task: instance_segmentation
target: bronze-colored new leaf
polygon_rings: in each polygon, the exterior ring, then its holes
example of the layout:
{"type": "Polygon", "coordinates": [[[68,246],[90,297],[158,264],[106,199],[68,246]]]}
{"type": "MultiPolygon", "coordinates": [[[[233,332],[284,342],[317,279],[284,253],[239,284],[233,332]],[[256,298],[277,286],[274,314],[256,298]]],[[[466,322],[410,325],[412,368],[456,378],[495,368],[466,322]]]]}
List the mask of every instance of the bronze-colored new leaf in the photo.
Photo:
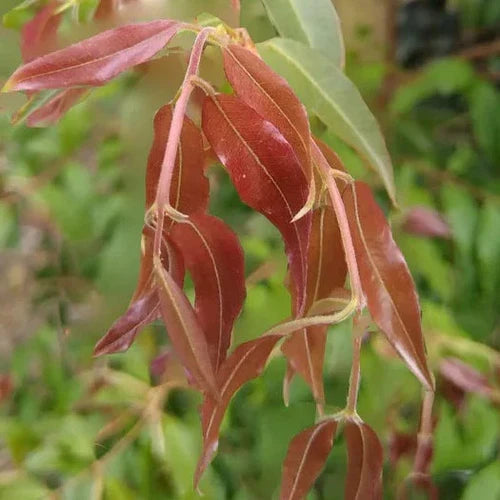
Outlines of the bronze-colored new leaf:
{"type": "Polygon", "coordinates": [[[217,400],[219,391],[208,352],[208,345],[193,308],[182,290],[164,267],[158,257],[154,257],[154,271],[157,284],[157,290],[160,301],[160,311],[167,330],[168,335],[176,353],[183,365],[193,378],[199,388],[205,393],[209,394],[217,400]]]}
{"type": "Polygon", "coordinates": [[[102,85],[122,72],[134,66],[147,61],[163,48],[178,31],[179,23],[169,20],[159,20],[151,22],[131,24],[105,31],[97,35],[57,51],[38,58],[17,69],[5,85],[3,91],[34,91],[46,89],[54,89],[85,85],[96,86],[102,85]]]}
{"type": "Polygon", "coordinates": [[[338,423],[334,420],[325,420],[303,431],[294,437],[290,444],[283,466],[283,473],[280,497],[280,500],[300,500],[306,497],[307,493],[310,489],[319,475],[325,464],[332,447],[338,423]]]}
{"type": "MultiPolygon", "coordinates": [[[[209,183],[204,174],[205,159],[201,132],[189,118],[185,117],[180,138],[170,191],[170,202],[173,207],[183,213],[188,214],[206,210],[208,203],[209,183]]],[[[172,109],[171,105],[165,105],[157,111],[154,120],[154,140],[149,154],[146,175],[146,208],[150,207],[155,199],[159,179],[172,119],[172,109]]]]}
{"type": "Polygon", "coordinates": [[[308,180],[312,181],[312,166],[309,147],[310,135],[309,123],[306,110],[284,78],[273,71],[260,57],[250,50],[237,45],[231,45],[223,50],[224,60],[224,67],[228,80],[238,96],[248,105],[254,109],[263,117],[277,127],[292,147],[308,180]]]}
{"type": "MultiPolygon", "coordinates": [[[[346,279],[347,269],[339,230],[334,210],[329,206],[323,206],[313,211],[313,220],[308,252],[308,266],[306,306],[306,311],[318,300],[328,298],[335,289],[343,287],[346,279]]],[[[320,403],[324,403],[323,376],[323,368],[327,326],[322,325],[307,328],[292,335],[283,345],[282,349],[293,369],[303,377],[311,388],[314,398],[320,403]]]]}
{"type": "Polygon", "coordinates": [[[294,284],[296,288],[297,310],[302,310],[305,304],[305,291],[307,276],[307,250],[311,221],[311,215],[307,214],[296,222],[291,222],[296,213],[305,205],[309,193],[306,178],[289,143],[274,125],[262,117],[237,97],[228,95],[217,95],[205,98],[202,118],[203,130],[217,156],[228,171],[233,183],[241,198],[246,204],[265,215],[279,230],[283,237],[294,284]]]}
{"type": "Polygon", "coordinates": [[[344,199],[359,268],[361,282],[367,301],[368,307],[373,319],[411,370],[426,387],[431,389],[433,385],[432,377],[428,367],[421,325],[420,309],[414,283],[404,258],[393,239],[391,231],[382,211],[377,204],[368,185],[357,181],[352,188],[345,190],[344,199]]]}
{"type": "Polygon", "coordinates": [[[222,364],[217,375],[217,381],[220,392],[220,400],[218,401],[208,395],[205,399],[201,409],[201,414],[203,438],[203,450],[196,469],[194,483],[196,487],[203,473],[217,450],[219,431],[223,417],[231,399],[244,383],[260,375],[266,365],[268,358],[274,347],[281,337],[280,335],[267,335],[240,345],[235,350],[222,364]]]}
{"type": "Polygon", "coordinates": [[[382,500],[382,494],[383,450],[377,435],[366,423],[362,422],[348,420],[345,424],[344,433],[347,448],[348,458],[348,465],[345,490],[345,500],[382,500]]]}
{"type": "Polygon", "coordinates": [[[236,236],[230,228],[218,218],[201,213],[191,215],[188,223],[177,224],[172,228],[171,238],[180,250],[195,286],[195,308],[200,325],[206,336],[210,355],[215,371],[226,358],[226,354],[231,342],[231,336],[234,323],[241,310],[245,296],[244,258],[242,249],[236,236]]]}

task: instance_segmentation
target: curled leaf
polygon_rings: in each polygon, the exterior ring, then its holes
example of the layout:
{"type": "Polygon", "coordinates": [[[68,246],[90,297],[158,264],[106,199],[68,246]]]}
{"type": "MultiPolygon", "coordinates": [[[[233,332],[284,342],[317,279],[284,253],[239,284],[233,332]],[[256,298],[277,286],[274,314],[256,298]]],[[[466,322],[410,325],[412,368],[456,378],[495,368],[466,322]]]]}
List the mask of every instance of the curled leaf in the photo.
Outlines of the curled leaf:
{"type": "Polygon", "coordinates": [[[105,31],[97,35],[57,51],[38,58],[18,68],[6,83],[3,91],[32,91],[88,85],[95,86],[102,85],[120,73],[151,58],[166,45],[179,29],[179,23],[169,20],[158,20],[153,22],[131,24],[105,31]]]}
{"type": "Polygon", "coordinates": [[[349,420],[345,422],[344,434],[347,448],[348,458],[348,464],[344,500],[378,500],[382,498],[383,449],[377,436],[373,430],[368,425],[363,422],[349,420]]]}
{"type": "Polygon", "coordinates": [[[177,355],[200,389],[204,392],[209,394],[217,400],[219,392],[214,372],[208,353],[208,346],[203,332],[198,322],[194,311],[183,291],[174,280],[168,271],[166,271],[158,257],[154,257],[154,270],[157,283],[157,290],[160,302],[160,311],[172,344],[177,355]]]}
{"type": "Polygon", "coordinates": [[[195,285],[195,307],[197,316],[207,340],[210,357],[216,370],[224,360],[231,341],[231,335],[234,323],[241,310],[245,296],[244,260],[243,251],[236,236],[223,221],[207,214],[197,213],[190,217],[189,222],[175,225],[171,234],[171,238],[180,250],[195,285]]]}
{"type": "Polygon", "coordinates": [[[324,466],[333,445],[333,441],[337,427],[337,422],[334,420],[325,420],[303,431],[294,437],[290,444],[283,466],[283,474],[280,497],[280,500],[299,500],[305,497],[324,466]]]}
{"type": "Polygon", "coordinates": [[[390,228],[382,211],[378,206],[368,185],[357,181],[354,187],[345,191],[344,199],[359,269],[361,282],[372,318],[423,385],[430,389],[433,387],[433,380],[428,367],[424,342],[421,326],[420,309],[414,283],[402,254],[393,239],[390,228]]]}
{"type": "Polygon", "coordinates": [[[291,222],[296,213],[305,205],[308,194],[307,182],[292,148],[277,128],[246,105],[238,97],[227,95],[206,97],[203,107],[203,130],[216,154],[229,173],[232,181],[242,200],[247,204],[267,217],[279,230],[283,237],[296,293],[294,295],[297,299],[297,310],[303,309],[305,302],[305,291],[307,275],[307,248],[311,222],[310,213],[297,221],[291,222]]]}
{"type": "Polygon", "coordinates": [[[244,383],[258,376],[263,370],[274,347],[282,336],[276,335],[270,335],[258,338],[240,345],[235,350],[222,364],[217,375],[217,381],[220,391],[220,400],[218,401],[208,395],[205,399],[201,409],[203,440],[203,450],[195,472],[194,485],[196,487],[204,471],[212,459],[217,449],[220,426],[227,407],[231,399],[244,383]]]}

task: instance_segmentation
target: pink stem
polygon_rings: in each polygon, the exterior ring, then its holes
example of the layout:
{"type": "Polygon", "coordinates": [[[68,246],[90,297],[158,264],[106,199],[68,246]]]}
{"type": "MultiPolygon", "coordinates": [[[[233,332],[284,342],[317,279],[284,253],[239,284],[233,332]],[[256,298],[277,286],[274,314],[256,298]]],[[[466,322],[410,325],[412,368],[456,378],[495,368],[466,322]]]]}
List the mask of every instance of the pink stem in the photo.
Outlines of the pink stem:
{"type": "Polygon", "coordinates": [[[164,212],[165,208],[172,208],[170,205],[170,190],[175,164],[176,156],[185,114],[190,96],[194,88],[191,77],[198,74],[199,67],[205,43],[209,35],[215,28],[208,27],[201,30],[197,36],[192,49],[188,66],[182,86],[180,95],[175,105],[167,143],[161,169],[158,185],[156,198],[157,214],[157,228],[155,233],[154,246],[154,255],[160,255],[164,218],[164,212]]]}
{"type": "Polygon", "coordinates": [[[427,474],[429,465],[432,455],[432,435],[433,431],[432,416],[432,412],[434,400],[434,392],[430,391],[425,391],[422,407],[420,428],[417,438],[417,448],[416,452],[413,472],[416,474],[427,474]]]}
{"type": "Polygon", "coordinates": [[[321,170],[326,183],[338,222],[345,254],[347,266],[350,278],[353,295],[359,299],[358,310],[362,310],[365,305],[365,300],[361,284],[352,237],[344,205],[342,198],[332,174],[331,168],[315,141],[311,141],[313,156],[321,170]]]}
{"type": "Polygon", "coordinates": [[[360,317],[360,313],[356,313],[354,317],[353,324],[352,340],[353,352],[348,394],[346,410],[351,414],[356,412],[360,380],[360,357],[364,325],[363,321],[360,317]]]}

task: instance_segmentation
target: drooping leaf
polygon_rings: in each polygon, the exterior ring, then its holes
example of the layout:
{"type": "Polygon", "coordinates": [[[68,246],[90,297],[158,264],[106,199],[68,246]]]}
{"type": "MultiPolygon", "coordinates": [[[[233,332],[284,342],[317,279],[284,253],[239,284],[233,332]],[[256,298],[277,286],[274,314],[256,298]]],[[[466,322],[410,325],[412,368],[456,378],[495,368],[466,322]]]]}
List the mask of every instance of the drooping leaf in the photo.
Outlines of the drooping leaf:
{"type": "Polygon", "coordinates": [[[241,198],[245,203],[266,216],[280,231],[285,242],[285,247],[296,291],[298,312],[304,307],[307,272],[307,247],[311,222],[311,215],[307,214],[296,222],[291,222],[296,213],[303,207],[307,199],[308,191],[307,182],[291,146],[274,125],[264,119],[252,109],[243,103],[238,97],[226,95],[219,95],[212,97],[207,97],[204,103],[202,118],[203,130],[216,154],[229,173],[233,183],[241,198]]]}
{"type": "Polygon", "coordinates": [[[325,464],[332,447],[338,423],[334,420],[325,420],[303,431],[294,437],[290,444],[283,466],[283,473],[280,497],[281,500],[299,500],[305,497],[320,473],[325,464]]]}
{"type": "Polygon", "coordinates": [[[171,234],[172,239],[180,250],[195,285],[195,308],[198,319],[207,340],[210,357],[216,371],[224,360],[231,341],[231,336],[234,322],[241,311],[245,296],[244,260],[242,248],[236,236],[223,221],[207,214],[198,213],[191,215],[189,222],[175,225],[171,234]]]}
{"type": "MultiPolygon", "coordinates": [[[[347,271],[342,243],[335,213],[332,207],[323,206],[313,212],[313,220],[308,252],[308,268],[306,302],[306,311],[317,301],[328,298],[335,289],[343,287],[346,279],[347,271]]],[[[315,326],[303,330],[294,334],[284,342],[282,349],[293,369],[303,377],[310,387],[316,400],[320,403],[324,402],[323,380],[323,367],[327,326],[315,326]]]]}
{"type": "Polygon", "coordinates": [[[132,344],[139,330],[159,317],[159,300],[157,292],[154,288],[147,292],[131,303],[126,312],[119,318],[114,323],[108,331],[105,336],[101,338],[94,348],[94,356],[100,356],[104,354],[108,354],[122,352],[126,351],[132,344]]]}
{"type": "Polygon", "coordinates": [[[81,88],[63,90],[58,93],[51,99],[28,115],[26,119],[26,124],[31,127],[52,125],[58,121],[72,106],[76,104],[88,93],[88,89],[81,88]]]}
{"type": "Polygon", "coordinates": [[[291,145],[309,182],[313,181],[312,165],[310,155],[310,132],[309,123],[305,109],[286,81],[272,70],[252,51],[236,45],[231,45],[224,49],[224,67],[228,80],[238,96],[249,106],[274,125],[291,145]]]}
{"type": "Polygon", "coordinates": [[[310,113],[318,116],[331,130],[360,153],[371,167],[381,176],[391,199],[395,201],[395,190],[391,160],[378,124],[356,88],[337,66],[325,56],[296,41],[276,38],[257,45],[259,52],[267,63],[288,81],[310,113]]]}
{"type": "MultiPolygon", "coordinates": [[[[202,138],[200,130],[185,116],[178,148],[175,169],[173,175],[170,193],[170,201],[173,207],[183,213],[188,214],[206,210],[208,202],[209,183],[203,172],[205,162],[202,138]]],[[[154,118],[154,141],[149,155],[146,176],[146,208],[150,207],[155,200],[158,181],[164,156],[172,119],[172,109],[169,104],[159,109],[154,118]]]]}
{"type": "Polygon", "coordinates": [[[339,17],[334,7],[332,0],[316,0],[312,6],[310,2],[302,0],[262,0],[272,22],[281,36],[295,40],[320,51],[340,68],[344,68],[345,60],[345,50],[339,17]]]}
{"type": "Polygon", "coordinates": [[[283,337],[279,335],[271,335],[258,338],[240,345],[222,364],[217,375],[217,380],[220,391],[220,402],[209,396],[205,398],[201,410],[203,441],[203,450],[197,466],[194,481],[195,488],[204,471],[212,459],[217,449],[218,443],[219,429],[227,407],[231,399],[244,383],[258,376],[263,371],[269,356],[277,342],[283,337]]]}
{"type": "MultiPolygon", "coordinates": [[[[111,327],[95,346],[94,351],[94,356],[126,351],[130,347],[139,331],[144,327],[160,317],[160,303],[153,273],[153,231],[148,227],[143,230],[141,263],[138,283],[129,307],[121,317],[117,319],[111,327]]],[[[185,272],[183,259],[175,244],[171,241],[164,240],[162,247],[162,261],[164,268],[169,270],[175,282],[181,287],[183,282],[185,272]]]]}
{"type": "Polygon", "coordinates": [[[345,500],[358,500],[362,499],[371,500],[375,500],[382,499],[383,449],[377,436],[373,430],[364,422],[360,422],[348,420],[345,424],[344,433],[346,442],[348,457],[348,465],[345,490],[345,500]]]}
{"type": "Polygon", "coordinates": [[[24,25],[21,34],[21,52],[23,60],[26,63],[31,61],[37,57],[47,53],[56,48],[57,36],[57,32],[61,19],[61,15],[56,13],[59,6],[58,2],[54,0],[49,3],[36,14],[33,19],[24,25]]]}
{"type": "Polygon", "coordinates": [[[6,83],[3,91],[31,91],[88,85],[97,86],[105,83],[122,72],[151,58],[166,45],[179,29],[179,23],[169,20],[158,20],[152,22],[127,25],[106,31],[90,38],[49,54],[45,55],[18,68],[6,83]]]}
{"type": "Polygon", "coordinates": [[[160,311],[166,327],[168,335],[177,355],[200,389],[205,393],[209,394],[217,400],[219,391],[208,352],[208,346],[203,331],[200,326],[193,308],[182,290],[158,258],[154,256],[154,270],[157,283],[157,290],[160,301],[160,311]]]}
{"type": "Polygon", "coordinates": [[[368,307],[373,319],[402,358],[424,386],[430,389],[433,385],[432,378],[427,363],[424,341],[421,326],[420,309],[414,283],[403,256],[392,237],[391,231],[382,211],[378,206],[368,185],[357,181],[354,187],[345,191],[344,199],[360,274],[361,284],[367,300],[368,307]]]}

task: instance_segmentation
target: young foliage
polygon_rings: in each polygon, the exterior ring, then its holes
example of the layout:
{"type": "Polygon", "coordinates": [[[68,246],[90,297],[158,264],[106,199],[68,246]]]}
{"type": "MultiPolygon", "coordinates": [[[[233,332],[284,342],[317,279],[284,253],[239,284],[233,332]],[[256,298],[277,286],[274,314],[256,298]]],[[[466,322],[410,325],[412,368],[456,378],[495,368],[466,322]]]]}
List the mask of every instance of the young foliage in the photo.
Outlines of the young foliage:
{"type": "MultiPolygon", "coordinates": [[[[196,33],[182,85],[173,101],[160,108],[154,119],[154,138],[145,173],[145,221],[138,283],[129,307],[95,347],[95,356],[127,350],[142,327],[161,316],[176,357],[180,360],[191,386],[202,393],[201,418],[203,446],[194,479],[195,488],[216,452],[222,420],[232,397],[243,385],[261,374],[279,342],[289,364],[285,384],[297,373],[307,382],[317,403],[319,421],[292,439],[283,466],[282,499],[303,499],[326,463],[339,424],[343,426],[349,456],[345,498],[382,498],[383,451],[375,432],[355,414],[359,383],[362,315],[366,301],[369,314],[425,388],[433,390],[433,378],[428,366],[415,287],[403,257],[391,235],[390,227],[367,185],[353,181],[335,152],[312,136],[308,117],[316,116],[357,151],[379,173],[393,202],[395,195],[391,162],[379,126],[358,92],[343,73],[344,49],[337,16],[330,2],[318,0],[316,6],[285,0],[265,3],[280,34],[291,37],[299,25],[298,40],[272,39],[259,46],[261,59],[247,33],[221,24],[215,28],[166,19],[121,26],[48,54],[36,53],[55,39],[60,13],[51,2],[25,28],[23,46],[25,62],[7,81],[3,91],[39,92],[62,89],[29,116],[28,124],[52,123],[89,92],[87,87],[100,86],[126,70],[152,59],[181,30],[196,33]],[[226,170],[242,202],[267,218],[282,236],[289,265],[290,320],[231,350],[233,328],[245,300],[244,254],[237,236],[223,221],[209,214],[209,184],[204,169],[214,162],[212,152],[226,170]],[[347,408],[333,415],[324,412],[323,366],[328,325],[349,318],[356,313],[353,331],[354,354],[347,408]],[[230,94],[201,78],[199,69],[207,43],[219,50],[230,94]],[[184,291],[184,276],[187,269],[194,285],[194,306],[184,291]],[[331,26],[316,33],[315,21],[331,26]],[[205,97],[190,100],[194,89],[205,97]],[[331,43],[335,50],[324,55],[331,43]]],[[[112,19],[116,3],[101,1],[94,15],[99,19],[112,19]]],[[[230,3],[233,17],[239,15],[239,2],[230,3]]]]}

